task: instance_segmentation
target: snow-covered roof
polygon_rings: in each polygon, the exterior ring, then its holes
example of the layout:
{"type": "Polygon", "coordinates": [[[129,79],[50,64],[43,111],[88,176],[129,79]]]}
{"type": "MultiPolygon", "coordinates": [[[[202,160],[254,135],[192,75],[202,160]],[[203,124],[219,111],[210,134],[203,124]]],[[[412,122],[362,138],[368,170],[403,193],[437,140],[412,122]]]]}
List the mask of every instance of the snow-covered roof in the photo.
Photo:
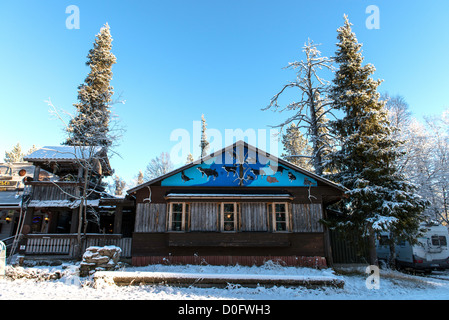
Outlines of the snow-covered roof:
{"type": "Polygon", "coordinates": [[[21,200],[22,200],[21,193],[18,194],[17,191],[4,191],[0,192],[0,206],[4,206],[2,207],[9,206],[20,206],[21,200]]]}
{"type": "Polygon", "coordinates": [[[103,147],[95,146],[92,147],[88,146],[46,146],[39,149],[24,158],[25,161],[48,160],[75,160],[88,159],[94,156],[99,154],[103,149],[103,147]]]}
{"type": "Polygon", "coordinates": [[[99,165],[98,168],[102,170],[102,174],[106,176],[111,175],[113,171],[110,165],[107,153],[107,148],[100,146],[46,146],[37,150],[24,158],[24,160],[39,166],[45,170],[52,172],[54,172],[54,164],[57,163],[60,169],[62,164],[66,170],[75,170],[81,161],[82,162],[94,160],[99,165]]]}
{"type": "MultiPolygon", "coordinates": [[[[56,207],[61,207],[76,208],[80,206],[81,200],[69,201],[71,200],[31,200],[28,206],[31,207],[39,208],[56,207]]],[[[98,207],[99,205],[100,200],[87,200],[87,205],[89,206],[98,207]]]]}

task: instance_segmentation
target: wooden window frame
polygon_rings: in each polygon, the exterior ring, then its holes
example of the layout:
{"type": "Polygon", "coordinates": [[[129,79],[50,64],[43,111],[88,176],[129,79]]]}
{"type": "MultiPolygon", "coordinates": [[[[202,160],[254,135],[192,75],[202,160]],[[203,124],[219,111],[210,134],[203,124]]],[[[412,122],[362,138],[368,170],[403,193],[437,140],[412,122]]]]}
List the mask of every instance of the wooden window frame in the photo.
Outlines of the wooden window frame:
{"type": "Polygon", "coordinates": [[[238,232],[238,223],[237,225],[238,219],[237,219],[239,212],[239,207],[237,202],[221,202],[220,205],[220,231],[224,233],[234,233],[238,232]],[[224,225],[225,224],[224,217],[224,208],[226,204],[232,204],[234,207],[234,217],[233,221],[234,225],[234,229],[232,230],[225,230],[224,225]]]}
{"type": "Polygon", "coordinates": [[[290,233],[290,216],[289,203],[287,202],[273,202],[268,205],[271,206],[271,223],[272,229],[271,227],[272,232],[277,233],[290,233]],[[285,206],[285,230],[277,230],[276,227],[276,205],[281,205],[281,204],[285,206]]]}
{"type": "Polygon", "coordinates": [[[172,232],[185,232],[188,230],[189,224],[189,216],[190,204],[185,202],[170,202],[168,205],[168,226],[167,231],[172,232]],[[177,205],[178,204],[182,205],[182,213],[181,230],[173,230],[173,205],[177,205]]]}

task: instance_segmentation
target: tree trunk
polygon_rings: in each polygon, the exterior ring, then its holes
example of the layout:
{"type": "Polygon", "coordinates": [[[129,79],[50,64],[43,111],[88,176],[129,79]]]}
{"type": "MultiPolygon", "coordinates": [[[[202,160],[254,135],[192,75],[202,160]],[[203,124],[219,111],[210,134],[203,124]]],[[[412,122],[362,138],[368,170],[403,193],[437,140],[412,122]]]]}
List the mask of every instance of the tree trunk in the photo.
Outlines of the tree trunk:
{"type": "Polygon", "coordinates": [[[391,236],[390,238],[389,249],[390,249],[389,258],[388,264],[391,269],[394,270],[396,269],[396,252],[395,247],[394,237],[391,236]]]}
{"type": "Polygon", "coordinates": [[[78,222],[77,239],[77,243],[75,246],[74,254],[76,258],[81,258],[82,252],[81,253],[83,244],[82,242],[81,233],[83,222],[83,216],[84,218],[84,224],[86,224],[87,223],[85,215],[86,208],[85,203],[85,199],[87,195],[88,172],[88,168],[84,168],[84,175],[83,180],[84,178],[83,184],[84,182],[80,204],[78,214],[78,222]]]}
{"type": "Polygon", "coordinates": [[[369,253],[369,261],[370,265],[378,266],[378,261],[376,249],[375,236],[376,235],[372,227],[372,225],[369,225],[368,227],[368,231],[369,237],[368,235],[369,253]]]}

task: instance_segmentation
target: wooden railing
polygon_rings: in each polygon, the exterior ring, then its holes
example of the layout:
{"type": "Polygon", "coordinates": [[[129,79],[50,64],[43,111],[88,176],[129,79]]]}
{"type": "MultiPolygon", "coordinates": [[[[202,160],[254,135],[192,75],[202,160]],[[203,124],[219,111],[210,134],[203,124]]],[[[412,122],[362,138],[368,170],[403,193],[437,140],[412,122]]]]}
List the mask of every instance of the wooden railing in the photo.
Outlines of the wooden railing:
{"type": "MultiPolygon", "coordinates": [[[[30,234],[25,236],[26,240],[25,255],[66,255],[69,257],[73,257],[74,253],[74,249],[77,239],[77,234],[30,234]]],[[[87,234],[82,250],[84,252],[87,247],[94,246],[100,246],[113,245],[121,248],[122,250],[121,257],[131,257],[131,246],[132,238],[123,238],[118,234],[87,234]]]]}

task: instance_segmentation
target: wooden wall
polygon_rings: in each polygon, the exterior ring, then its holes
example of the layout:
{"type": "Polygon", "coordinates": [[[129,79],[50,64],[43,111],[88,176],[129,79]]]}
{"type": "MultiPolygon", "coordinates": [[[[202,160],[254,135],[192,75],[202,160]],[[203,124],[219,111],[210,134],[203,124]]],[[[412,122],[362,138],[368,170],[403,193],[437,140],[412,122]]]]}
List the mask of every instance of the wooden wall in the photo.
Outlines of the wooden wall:
{"type": "MultiPolygon", "coordinates": [[[[271,230],[271,219],[269,211],[265,202],[240,202],[237,222],[239,226],[239,231],[246,232],[266,232],[271,230]]],[[[137,203],[136,208],[136,213],[135,232],[167,232],[167,203],[137,203]]],[[[291,232],[297,233],[310,232],[324,232],[323,226],[318,221],[323,218],[321,204],[294,204],[289,205],[291,232]]],[[[194,232],[198,231],[207,232],[219,231],[219,215],[218,204],[215,202],[192,202],[190,205],[190,210],[188,222],[188,231],[194,232]]]]}
{"type": "Polygon", "coordinates": [[[61,182],[56,185],[51,182],[40,182],[38,183],[32,183],[33,187],[33,191],[32,200],[68,200],[69,198],[76,197],[80,195],[80,191],[78,183],[67,183],[61,182]]]}
{"type": "Polygon", "coordinates": [[[292,232],[324,232],[323,225],[318,221],[323,218],[323,213],[321,204],[292,204],[291,209],[292,232]]]}
{"type": "Polygon", "coordinates": [[[191,232],[191,233],[133,233],[132,256],[170,256],[168,255],[180,256],[198,255],[203,256],[224,256],[228,255],[239,256],[308,256],[318,256],[322,257],[326,256],[325,252],[324,233],[276,233],[254,232],[220,233],[191,232]]]}
{"type": "Polygon", "coordinates": [[[135,229],[134,227],[135,232],[165,232],[166,230],[167,204],[163,203],[157,203],[153,204],[147,203],[137,203],[136,208],[135,229]]]}
{"type": "Polygon", "coordinates": [[[189,231],[195,232],[196,231],[206,231],[204,232],[213,231],[218,231],[219,225],[219,218],[218,205],[215,203],[190,203],[190,216],[189,231]]]}
{"type": "Polygon", "coordinates": [[[248,202],[244,203],[241,203],[240,212],[240,231],[247,232],[255,231],[256,232],[265,231],[269,231],[269,214],[266,203],[255,203],[248,202]]]}

